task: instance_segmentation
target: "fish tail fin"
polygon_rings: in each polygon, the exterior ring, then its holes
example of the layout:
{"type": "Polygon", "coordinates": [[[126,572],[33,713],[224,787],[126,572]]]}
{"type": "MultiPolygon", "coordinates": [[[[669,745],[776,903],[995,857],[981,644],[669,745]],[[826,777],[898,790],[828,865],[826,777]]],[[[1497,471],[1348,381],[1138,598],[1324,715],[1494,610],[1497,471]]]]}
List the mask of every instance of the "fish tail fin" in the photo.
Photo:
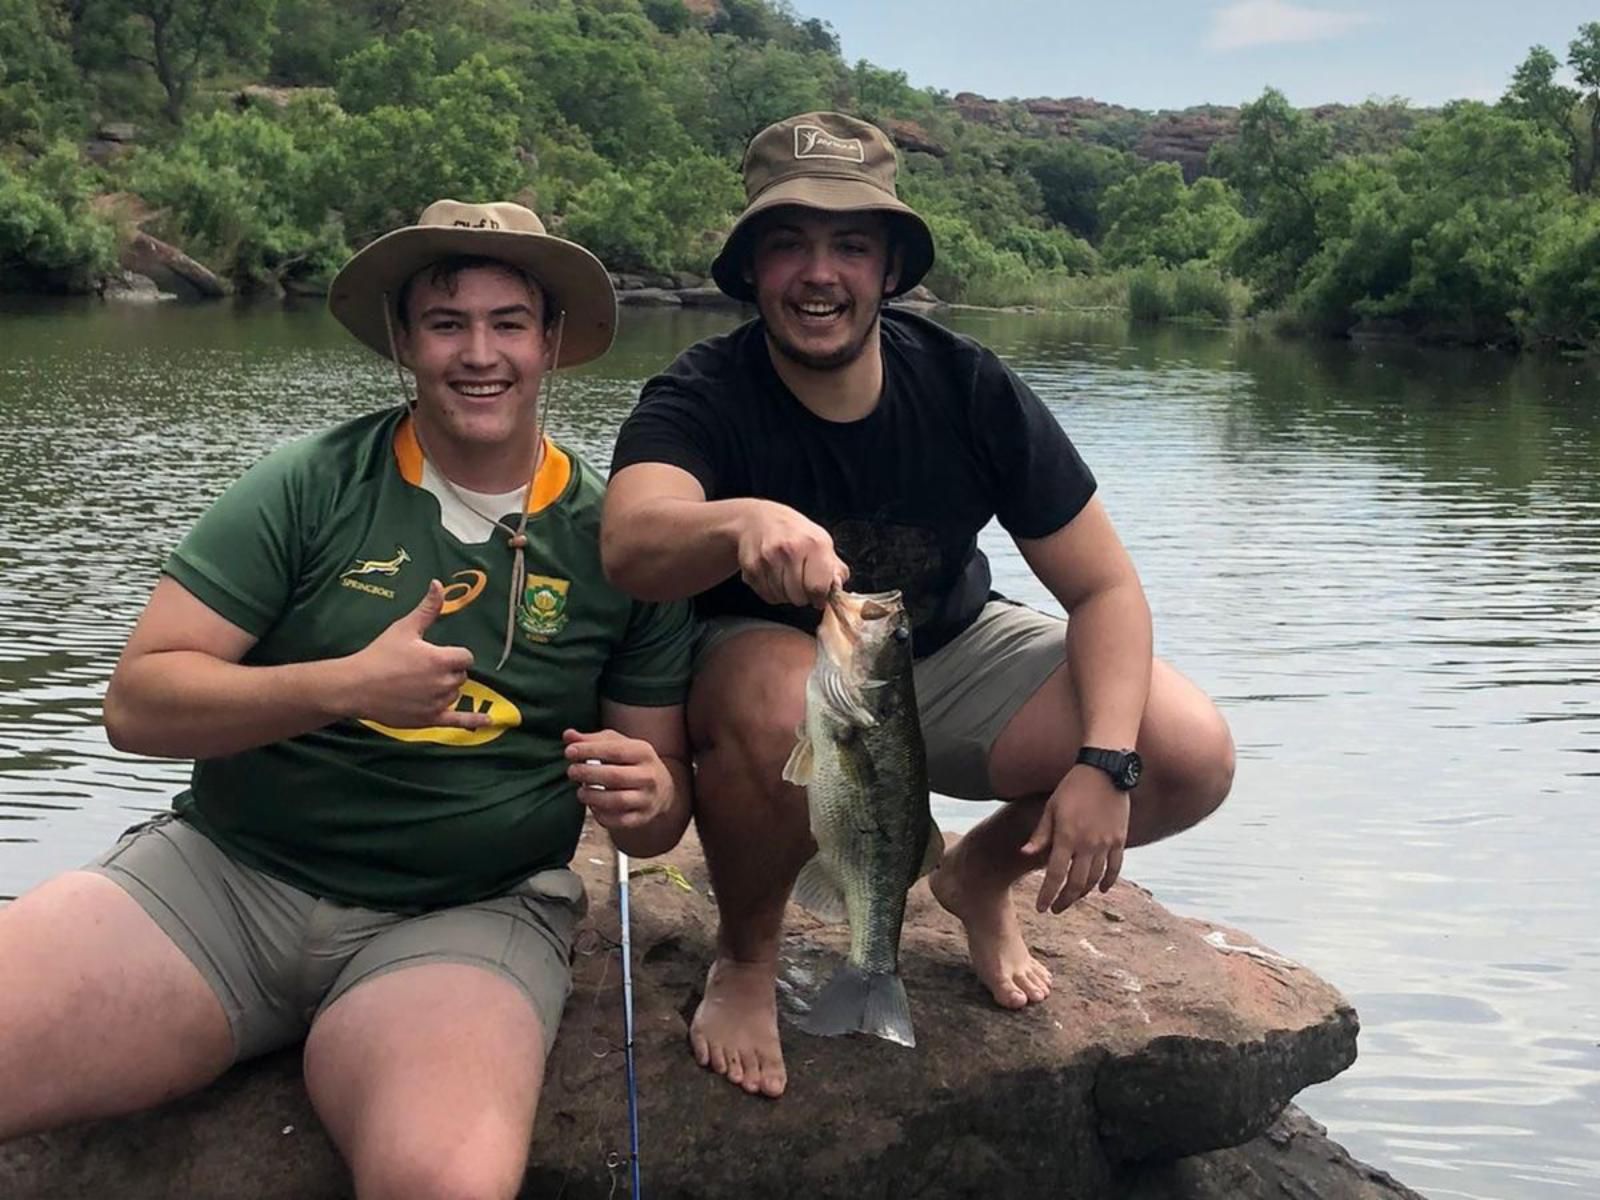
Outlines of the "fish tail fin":
{"type": "Polygon", "coordinates": [[[909,1047],[916,1045],[906,991],[898,973],[870,973],[847,963],[839,968],[828,981],[801,1023],[803,1031],[819,1036],[835,1036],[857,1032],[866,1033],[909,1047]]]}

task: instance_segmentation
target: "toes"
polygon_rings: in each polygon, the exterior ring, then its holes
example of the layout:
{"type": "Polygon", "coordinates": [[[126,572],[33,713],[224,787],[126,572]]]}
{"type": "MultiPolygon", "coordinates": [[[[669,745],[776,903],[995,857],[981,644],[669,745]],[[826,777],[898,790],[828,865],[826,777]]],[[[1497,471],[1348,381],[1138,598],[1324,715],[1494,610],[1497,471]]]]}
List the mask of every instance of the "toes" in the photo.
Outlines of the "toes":
{"type": "Polygon", "coordinates": [[[729,1060],[720,1046],[708,1046],[708,1065],[716,1073],[720,1075],[728,1075],[730,1067],[729,1060]]]}
{"type": "Polygon", "coordinates": [[[991,988],[992,996],[1001,1007],[1009,1009],[1016,1009],[1024,1007],[1028,1002],[1028,995],[1011,980],[1004,980],[998,985],[991,988]]]}
{"type": "Polygon", "coordinates": [[[690,1043],[692,1055],[699,1066],[704,1067],[708,1066],[710,1059],[710,1049],[706,1038],[701,1034],[696,1026],[691,1025],[688,1037],[690,1043]]]}
{"type": "Polygon", "coordinates": [[[745,1067],[742,1056],[736,1053],[727,1055],[726,1060],[726,1070],[723,1072],[731,1083],[738,1085],[743,1085],[745,1080],[745,1067]]]}
{"type": "Polygon", "coordinates": [[[786,1087],[786,1070],[780,1053],[771,1055],[764,1054],[760,1056],[760,1092],[771,1098],[776,1098],[782,1095],[786,1087]]]}

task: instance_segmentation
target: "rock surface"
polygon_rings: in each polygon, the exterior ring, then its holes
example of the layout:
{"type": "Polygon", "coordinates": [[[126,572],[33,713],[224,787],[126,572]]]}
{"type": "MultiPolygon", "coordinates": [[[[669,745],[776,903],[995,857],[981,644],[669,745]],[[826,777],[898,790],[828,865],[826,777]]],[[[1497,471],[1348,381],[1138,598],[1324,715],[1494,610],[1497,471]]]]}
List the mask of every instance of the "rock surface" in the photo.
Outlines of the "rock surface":
{"type": "MultiPolygon", "coordinates": [[[[919,884],[912,894],[901,960],[919,1040],[913,1051],[873,1039],[817,1039],[784,1027],[791,1090],[776,1104],[748,1097],[693,1065],[683,1041],[712,950],[716,914],[698,848],[692,838],[663,861],[681,871],[686,889],[658,864],[636,864],[633,888],[636,1031],[643,1156],[650,1194],[660,1197],[991,1196],[1102,1200],[1138,1185],[1140,1198],[1291,1195],[1361,1198],[1405,1194],[1354,1190],[1196,1191],[1226,1178],[1273,1180],[1277,1142],[1255,1143],[1299,1090],[1342,1071],[1355,1057],[1356,1014],[1327,983],[1237,931],[1177,917],[1127,882],[1056,917],[1039,917],[1024,903],[1025,932],[1057,978],[1051,998],[1022,1012],[998,1011],[967,968],[962,931],[919,884]],[[1211,1160],[1210,1152],[1246,1143],[1252,1147],[1211,1160]],[[1173,1166],[1150,1165],[1196,1153],[1205,1157],[1173,1166]]],[[[0,1148],[0,1195],[22,1198],[213,1196],[312,1199],[345,1195],[349,1183],[305,1100],[296,1053],[287,1052],[236,1070],[207,1092],[143,1116],[14,1141],[0,1148]]],[[[627,1153],[616,912],[606,843],[590,829],[573,864],[587,878],[592,906],[560,1039],[552,1056],[524,1195],[580,1198],[612,1195],[609,1155],[627,1153]]],[[[782,996],[789,1011],[801,1007],[843,955],[847,933],[792,909],[783,950],[782,996]]]]}

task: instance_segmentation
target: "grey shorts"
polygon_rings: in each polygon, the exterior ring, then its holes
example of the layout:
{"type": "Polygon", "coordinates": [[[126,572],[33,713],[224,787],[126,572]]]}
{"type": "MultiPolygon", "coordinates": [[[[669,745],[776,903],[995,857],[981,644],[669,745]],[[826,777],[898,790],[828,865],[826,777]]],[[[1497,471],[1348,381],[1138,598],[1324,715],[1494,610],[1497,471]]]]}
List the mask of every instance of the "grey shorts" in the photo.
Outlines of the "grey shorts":
{"type": "Polygon", "coordinates": [[[112,879],[130,894],[202,973],[226,1011],[239,1061],[302,1040],[316,1017],[343,994],[364,981],[417,964],[447,962],[475,965],[507,978],[524,992],[537,1013],[549,1051],[571,986],[571,958],[577,923],[586,906],[582,880],[567,867],[540,872],[502,897],[414,916],[348,906],[316,897],[237,862],[174,814],[165,814],[126,832],[113,849],[86,868],[112,879]]]}
{"type": "MultiPolygon", "coordinates": [[[[989,601],[973,625],[945,646],[914,664],[914,682],[927,752],[931,789],[961,799],[993,799],[995,794],[989,779],[989,755],[996,738],[1022,706],[1066,660],[1065,621],[1011,601],[989,601]]],[[[754,630],[794,630],[779,623],[752,617],[716,617],[702,624],[695,651],[695,669],[699,668],[711,651],[741,633],[754,630]]]]}

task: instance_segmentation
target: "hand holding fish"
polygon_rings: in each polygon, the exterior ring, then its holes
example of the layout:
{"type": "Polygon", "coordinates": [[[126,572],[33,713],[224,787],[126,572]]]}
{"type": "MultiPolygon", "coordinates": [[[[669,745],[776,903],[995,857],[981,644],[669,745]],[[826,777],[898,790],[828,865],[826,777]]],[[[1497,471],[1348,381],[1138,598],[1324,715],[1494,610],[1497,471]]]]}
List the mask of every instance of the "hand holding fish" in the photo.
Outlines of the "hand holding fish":
{"type": "Polygon", "coordinates": [[[1110,889],[1120,873],[1129,826],[1130,804],[1128,794],[1115,788],[1104,773],[1094,768],[1076,767],[1069,771],[1047,801],[1035,830],[1023,847],[1025,855],[1049,854],[1036,906],[1038,912],[1062,912],[1097,886],[1102,893],[1110,889]]]}
{"type": "Polygon", "coordinates": [[[675,787],[672,777],[653,746],[645,740],[627,737],[610,729],[588,734],[569,728],[563,733],[569,778],[578,784],[578,799],[590,809],[601,826],[613,831],[643,827],[665,813],[673,804],[675,787]]]}
{"type": "Polygon", "coordinates": [[[849,569],[837,555],[830,533],[787,505],[767,501],[754,501],[738,537],[738,558],[742,580],[767,603],[824,607],[831,591],[848,581],[849,569]]]}

